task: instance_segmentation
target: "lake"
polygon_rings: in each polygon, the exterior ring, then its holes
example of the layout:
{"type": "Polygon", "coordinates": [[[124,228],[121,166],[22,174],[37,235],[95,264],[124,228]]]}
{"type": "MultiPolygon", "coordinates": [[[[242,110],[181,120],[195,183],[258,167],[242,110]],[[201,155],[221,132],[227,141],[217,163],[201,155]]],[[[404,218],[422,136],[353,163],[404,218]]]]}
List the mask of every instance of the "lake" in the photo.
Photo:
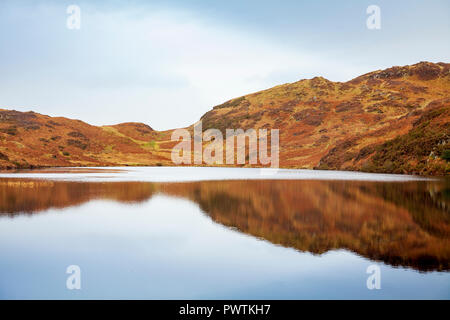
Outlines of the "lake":
{"type": "Polygon", "coordinates": [[[0,174],[0,299],[352,299],[450,299],[450,180],[408,176],[328,171],[227,168],[140,167],[136,168],[56,168],[0,174]],[[72,265],[79,266],[81,290],[69,290],[66,285],[67,277],[66,269],[72,265]],[[380,288],[368,289],[367,280],[372,274],[366,271],[374,266],[379,270],[380,288]]]}

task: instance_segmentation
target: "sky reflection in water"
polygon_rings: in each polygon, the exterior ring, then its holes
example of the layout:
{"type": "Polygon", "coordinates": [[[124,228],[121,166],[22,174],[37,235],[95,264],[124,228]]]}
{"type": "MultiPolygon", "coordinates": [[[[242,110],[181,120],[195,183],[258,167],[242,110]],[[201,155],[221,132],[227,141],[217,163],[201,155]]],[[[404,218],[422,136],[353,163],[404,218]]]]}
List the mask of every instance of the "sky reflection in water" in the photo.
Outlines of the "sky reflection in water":
{"type": "Polygon", "coordinates": [[[450,279],[449,268],[450,252],[449,183],[445,181],[412,181],[394,182],[338,180],[248,180],[161,182],[96,182],[35,179],[33,175],[21,178],[0,177],[0,298],[213,298],[271,298],[275,299],[328,298],[450,298],[450,279]],[[66,267],[73,264],[80,265],[82,274],[82,290],[66,290],[66,267]],[[381,290],[368,290],[366,286],[366,267],[374,263],[381,267],[381,290]]]}

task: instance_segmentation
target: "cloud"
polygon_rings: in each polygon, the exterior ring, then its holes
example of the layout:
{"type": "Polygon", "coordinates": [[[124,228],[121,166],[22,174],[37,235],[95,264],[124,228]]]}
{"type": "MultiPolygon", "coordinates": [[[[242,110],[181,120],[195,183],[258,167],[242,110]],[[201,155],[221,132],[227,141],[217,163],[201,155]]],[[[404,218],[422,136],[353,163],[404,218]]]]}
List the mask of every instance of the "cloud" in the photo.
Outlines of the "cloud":
{"type": "MultiPolygon", "coordinates": [[[[348,41],[339,46],[333,41],[333,48],[326,42],[337,33],[331,20],[328,26],[322,25],[317,33],[310,30],[317,22],[311,16],[321,13],[298,9],[311,25],[305,26],[310,35],[306,40],[301,37],[305,22],[295,18],[295,12],[285,13],[289,26],[270,20],[270,4],[264,4],[264,12],[257,12],[257,16],[267,18],[258,22],[247,23],[242,12],[229,23],[223,15],[214,15],[210,7],[189,5],[140,2],[81,2],[81,29],[76,31],[66,29],[66,7],[58,1],[21,4],[12,1],[2,5],[0,12],[0,97],[0,104],[22,110],[34,109],[38,112],[79,118],[94,124],[104,124],[128,121],[143,121],[157,129],[167,129],[191,124],[212,107],[232,98],[287,82],[291,82],[320,75],[335,81],[345,81],[365,72],[394,64],[401,56],[406,63],[414,63],[416,58],[425,56],[416,52],[402,53],[415,41],[401,42],[402,46],[393,52],[386,51],[379,43],[390,33],[384,30],[377,35],[360,29],[353,35],[349,31],[356,22],[346,24],[348,41]],[[366,36],[360,45],[357,37],[366,36]],[[275,32],[266,32],[273,27],[275,32]],[[310,41],[314,37],[317,45],[310,41]]],[[[333,17],[329,12],[318,21],[324,23],[333,17]]],[[[364,26],[364,9],[357,20],[364,26]]],[[[276,9],[278,17],[284,12],[281,7],[276,9]]],[[[289,7],[294,10],[297,3],[292,2],[289,7]]],[[[334,8],[342,16],[343,8],[334,8]]]]}
{"type": "Polygon", "coordinates": [[[214,105],[231,98],[278,84],[279,78],[272,75],[289,71],[293,80],[311,73],[324,64],[311,55],[290,50],[261,37],[229,26],[214,25],[191,12],[164,9],[142,12],[140,8],[133,9],[127,8],[105,12],[90,6],[81,7],[82,16],[81,31],[67,30],[63,24],[63,6],[52,5],[26,9],[20,8],[9,12],[10,16],[19,16],[20,25],[15,29],[20,38],[8,39],[11,46],[9,55],[8,82],[2,81],[9,91],[6,95],[6,103],[27,108],[38,105],[38,112],[73,116],[97,124],[125,121],[145,121],[155,128],[164,129],[187,125],[195,121],[214,105]],[[26,29],[33,29],[34,38],[28,36],[26,29]],[[21,50],[14,58],[19,42],[21,50]],[[26,96],[22,95],[25,88],[26,96]]]}

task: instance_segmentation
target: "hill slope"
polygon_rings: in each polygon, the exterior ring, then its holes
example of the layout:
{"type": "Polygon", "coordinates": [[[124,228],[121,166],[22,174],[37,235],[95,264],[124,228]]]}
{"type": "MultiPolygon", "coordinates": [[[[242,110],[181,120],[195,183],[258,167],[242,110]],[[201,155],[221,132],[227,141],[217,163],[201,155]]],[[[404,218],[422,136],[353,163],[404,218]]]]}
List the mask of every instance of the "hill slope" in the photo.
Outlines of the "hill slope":
{"type": "Polygon", "coordinates": [[[448,167],[445,161],[440,159],[450,142],[450,120],[449,116],[450,102],[450,64],[422,62],[411,66],[397,67],[366,74],[345,83],[332,82],[320,77],[279,86],[232,100],[216,107],[203,116],[203,128],[280,128],[280,166],[285,167],[375,171],[382,172],[443,174],[448,167]],[[411,146],[417,144],[413,152],[400,148],[401,142],[411,146]],[[403,140],[386,143],[403,135],[403,140]],[[420,135],[426,133],[426,144],[420,135]],[[389,158],[383,155],[389,152],[389,158]]]}
{"type": "Polygon", "coordinates": [[[146,125],[139,123],[124,123],[119,125],[98,127],[90,125],[81,121],[58,117],[51,117],[32,112],[19,112],[0,109],[0,167],[7,168],[43,166],[101,166],[124,165],[154,165],[168,159],[159,155],[153,142],[162,134],[156,132],[146,125]]]}
{"type": "MultiPolygon", "coordinates": [[[[214,128],[220,129],[255,128],[280,129],[280,166],[288,168],[310,168],[429,174],[445,174],[449,171],[450,144],[450,64],[422,62],[411,66],[395,67],[366,74],[344,83],[332,82],[320,77],[286,84],[231,100],[213,108],[202,117],[203,129],[214,128]]],[[[175,143],[170,141],[171,131],[157,132],[142,123],[124,123],[119,125],[98,127],[76,120],[49,117],[32,112],[19,112],[0,109],[0,168],[47,166],[171,165],[170,152],[175,143]]]]}

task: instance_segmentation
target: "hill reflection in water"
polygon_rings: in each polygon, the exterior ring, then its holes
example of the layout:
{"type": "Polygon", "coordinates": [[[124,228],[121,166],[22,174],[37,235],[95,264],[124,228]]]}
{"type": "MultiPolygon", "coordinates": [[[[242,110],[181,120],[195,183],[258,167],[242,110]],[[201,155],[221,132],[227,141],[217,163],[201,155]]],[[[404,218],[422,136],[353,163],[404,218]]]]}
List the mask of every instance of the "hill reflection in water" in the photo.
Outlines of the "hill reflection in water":
{"type": "Polygon", "coordinates": [[[422,271],[448,271],[450,258],[450,185],[448,181],[373,182],[353,181],[280,180],[209,181],[176,183],[124,182],[76,182],[35,179],[0,178],[0,215],[12,217],[19,214],[38,214],[48,209],[75,206],[96,199],[105,199],[128,203],[142,203],[156,194],[161,194],[188,199],[198,204],[202,211],[217,223],[237,229],[244,233],[287,247],[318,254],[334,249],[346,249],[373,260],[379,260],[394,266],[410,267],[422,271]]]}

